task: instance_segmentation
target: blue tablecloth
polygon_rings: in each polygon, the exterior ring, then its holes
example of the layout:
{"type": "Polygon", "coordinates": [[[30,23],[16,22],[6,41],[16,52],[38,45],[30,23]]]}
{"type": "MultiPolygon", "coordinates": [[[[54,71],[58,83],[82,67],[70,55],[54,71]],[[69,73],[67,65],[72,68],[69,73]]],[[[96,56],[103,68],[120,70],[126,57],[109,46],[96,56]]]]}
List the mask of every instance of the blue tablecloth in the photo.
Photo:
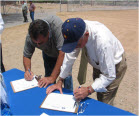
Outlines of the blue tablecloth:
{"type": "MultiPolygon", "coordinates": [[[[73,113],[72,113],[57,111],[45,109],[40,108],[41,103],[42,103],[46,96],[46,88],[40,88],[38,87],[34,88],[24,91],[16,93],[14,93],[11,87],[10,82],[16,80],[24,78],[24,72],[20,70],[16,69],[12,69],[3,73],[5,85],[6,85],[8,97],[9,103],[11,110],[12,114],[15,115],[39,115],[43,113],[43,112],[49,115],[78,115],[73,113]]],[[[98,101],[90,98],[87,98],[83,101],[89,104],[86,109],[84,113],[82,114],[77,114],[79,115],[135,115],[131,113],[120,109],[109,105],[98,101]]],[[[73,94],[73,92],[65,89],[63,89],[63,93],[66,94],[73,94]]],[[[58,92],[60,91],[56,91],[54,92],[58,92]]],[[[56,97],[55,99],[57,99],[56,97]]]]}

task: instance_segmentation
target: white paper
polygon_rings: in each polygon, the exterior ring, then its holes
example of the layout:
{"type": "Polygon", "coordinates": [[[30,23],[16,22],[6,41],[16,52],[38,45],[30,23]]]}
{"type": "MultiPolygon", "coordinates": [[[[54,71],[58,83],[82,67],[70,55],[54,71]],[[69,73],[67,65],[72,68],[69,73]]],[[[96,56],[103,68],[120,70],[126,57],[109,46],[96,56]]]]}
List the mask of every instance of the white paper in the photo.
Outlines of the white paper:
{"type": "Polygon", "coordinates": [[[14,92],[24,91],[22,90],[24,90],[33,88],[38,86],[38,82],[35,78],[31,81],[27,81],[24,79],[16,80],[11,82],[13,86],[14,92]]]}
{"type": "Polygon", "coordinates": [[[43,113],[39,116],[50,116],[48,114],[44,113],[43,113]]]}
{"type": "Polygon", "coordinates": [[[62,111],[69,112],[75,112],[76,106],[74,106],[75,102],[74,96],[73,95],[69,95],[56,93],[50,93],[46,98],[41,106],[41,108],[44,108],[49,109],[62,111]]]}

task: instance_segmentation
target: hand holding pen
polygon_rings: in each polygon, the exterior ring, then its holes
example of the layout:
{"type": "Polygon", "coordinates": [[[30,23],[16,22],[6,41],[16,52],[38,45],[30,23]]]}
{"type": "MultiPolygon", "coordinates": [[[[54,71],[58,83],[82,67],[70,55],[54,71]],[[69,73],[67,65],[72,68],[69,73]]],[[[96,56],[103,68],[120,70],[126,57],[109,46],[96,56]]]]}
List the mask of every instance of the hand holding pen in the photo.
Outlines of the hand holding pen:
{"type": "Polygon", "coordinates": [[[83,87],[79,86],[79,87],[75,89],[73,93],[74,93],[74,96],[77,102],[82,100],[83,99],[88,96],[88,88],[87,87],[83,87]]]}
{"type": "MultiPolygon", "coordinates": [[[[75,108],[75,105],[79,105],[79,103],[80,101],[75,98],[76,101],[75,100],[74,106],[75,108]]],[[[74,94],[76,94],[75,91],[73,95],[75,97],[74,94]]],[[[78,89],[82,87],[80,86],[79,86],[78,89]]]]}
{"type": "Polygon", "coordinates": [[[29,68],[28,69],[30,76],[31,74],[31,72],[29,68]]]}
{"type": "Polygon", "coordinates": [[[34,75],[32,71],[30,71],[29,67],[27,71],[26,69],[24,76],[26,80],[31,81],[32,80],[34,75]]]}

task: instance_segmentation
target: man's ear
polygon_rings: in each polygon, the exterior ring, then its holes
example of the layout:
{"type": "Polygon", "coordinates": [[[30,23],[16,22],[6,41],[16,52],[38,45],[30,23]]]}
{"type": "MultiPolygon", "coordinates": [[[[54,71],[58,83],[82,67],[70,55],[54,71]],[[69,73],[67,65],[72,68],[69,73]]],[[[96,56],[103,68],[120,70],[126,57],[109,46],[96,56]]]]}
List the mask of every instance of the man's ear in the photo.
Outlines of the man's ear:
{"type": "Polygon", "coordinates": [[[89,36],[89,32],[87,31],[85,34],[85,36],[89,37],[87,36],[89,36]]]}
{"type": "Polygon", "coordinates": [[[89,35],[89,34],[88,30],[86,33],[85,31],[84,37],[85,35],[85,40],[87,43],[89,35]]]}

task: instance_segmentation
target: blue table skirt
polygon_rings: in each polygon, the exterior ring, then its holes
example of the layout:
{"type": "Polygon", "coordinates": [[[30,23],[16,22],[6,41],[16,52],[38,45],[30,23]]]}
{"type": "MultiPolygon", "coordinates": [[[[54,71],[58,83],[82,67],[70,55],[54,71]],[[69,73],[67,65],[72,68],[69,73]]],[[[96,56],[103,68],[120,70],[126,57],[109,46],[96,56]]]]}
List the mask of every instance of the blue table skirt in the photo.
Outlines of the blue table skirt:
{"type": "MultiPolygon", "coordinates": [[[[73,113],[72,113],[57,111],[45,109],[40,108],[41,103],[42,103],[46,96],[46,88],[41,88],[37,87],[24,91],[16,93],[14,93],[11,87],[10,82],[16,80],[24,78],[24,72],[20,70],[16,69],[12,69],[3,73],[4,79],[5,84],[7,89],[6,90],[8,95],[9,105],[11,109],[12,114],[15,115],[41,115],[43,112],[49,115],[78,115],[73,113]]],[[[131,113],[120,109],[109,105],[98,101],[90,98],[86,98],[86,99],[81,102],[89,103],[89,104],[86,109],[84,113],[82,114],[77,114],[79,115],[135,115],[131,113]]],[[[73,94],[73,92],[65,89],[63,89],[63,93],[66,94],[73,94]]],[[[59,91],[54,91],[57,92],[59,93],[59,91]]],[[[55,99],[57,99],[56,97],[55,99]]]]}

